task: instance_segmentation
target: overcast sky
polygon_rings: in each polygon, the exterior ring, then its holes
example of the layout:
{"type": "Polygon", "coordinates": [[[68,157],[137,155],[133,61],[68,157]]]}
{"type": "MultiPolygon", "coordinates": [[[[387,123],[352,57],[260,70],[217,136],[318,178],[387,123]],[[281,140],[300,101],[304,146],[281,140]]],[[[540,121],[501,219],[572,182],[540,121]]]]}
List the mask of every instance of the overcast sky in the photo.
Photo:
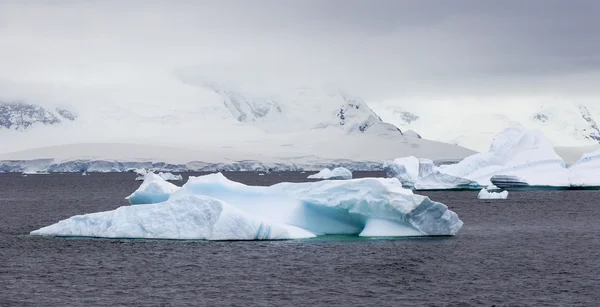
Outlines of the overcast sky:
{"type": "Polygon", "coordinates": [[[595,97],[600,90],[600,1],[508,0],[486,1],[428,0],[272,0],[207,1],[77,0],[0,0],[0,82],[1,98],[24,98],[49,85],[81,89],[135,83],[151,76],[197,75],[210,79],[251,84],[258,87],[274,87],[332,82],[370,100],[386,99],[408,95],[432,95],[446,97],[520,95],[585,95],[595,97]]]}

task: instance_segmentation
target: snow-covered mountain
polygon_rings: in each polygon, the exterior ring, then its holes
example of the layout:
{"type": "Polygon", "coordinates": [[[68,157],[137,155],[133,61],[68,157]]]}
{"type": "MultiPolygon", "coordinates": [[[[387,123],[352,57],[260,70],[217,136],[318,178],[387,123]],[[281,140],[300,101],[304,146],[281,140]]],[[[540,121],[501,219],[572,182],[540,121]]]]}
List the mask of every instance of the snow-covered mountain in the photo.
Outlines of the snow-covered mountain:
{"type": "Polygon", "coordinates": [[[52,125],[59,124],[64,121],[72,121],[76,119],[76,115],[67,110],[61,108],[47,109],[37,105],[19,102],[6,103],[0,102],[0,129],[10,129],[23,131],[33,125],[36,124],[52,125]]]}
{"type": "MultiPolygon", "coordinates": [[[[413,133],[404,134],[394,125],[384,122],[361,98],[353,96],[335,86],[299,87],[274,91],[249,91],[242,88],[201,79],[176,77],[143,87],[130,86],[109,92],[96,91],[94,96],[53,96],[51,101],[72,101],[73,97],[81,98],[80,103],[62,103],[59,109],[50,102],[25,105],[34,110],[41,110],[38,117],[32,117],[18,129],[12,129],[13,124],[0,127],[0,160],[49,159],[43,163],[53,163],[76,160],[91,161],[144,161],[185,164],[191,161],[224,165],[244,160],[259,162],[291,164],[302,160],[303,169],[324,165],[335,166],[337,161],[362,161],[369,165],[402,156],[413,155],[434,159],[461,159],[473,152],[459,146],[426,140],[413,133]],[[153,88],[159,84],[169,90],[153,88]]],[[[18,108],[7,108],[4,113],[7,119],[19,118],[24,111],[18,108]]]]}
{"type": "Polygon", "coordinates": [[[446,101],[435,102],[409,103],[402,101],[386,101],[370,104],[375,111],[385,120],[397,126],[404,131],[410,129],[414,130],[424,138],[456,144],[478,151],[484,151],[488,149],[493,135],[508,127],[522,127],[526,129],[539,129],[550,139],[554,146],[568,147],[573,146],[587,146],[600,143],[600,105],[588,102],[508,101],[494,104],[486,103],[462,103],[446,101]]]}
{"type": "Polygon", "coordinates": [[[307,87],[290,88],[276,93],[246,93],[241,90],[213,82],[209,82],[198,78],[178,76],[183,83],[209,91],[218,95],[223,105],[237,121],[250,125],[269,133],[294,132],[315,129],[335,128],[349,134],[356,133],[372,133],[384,136],[396,136],[401,133],[400,129],[383,121],[360,97],[350,95],[343,90],[332,85],[324,85],[315,88],[307,87]]]}

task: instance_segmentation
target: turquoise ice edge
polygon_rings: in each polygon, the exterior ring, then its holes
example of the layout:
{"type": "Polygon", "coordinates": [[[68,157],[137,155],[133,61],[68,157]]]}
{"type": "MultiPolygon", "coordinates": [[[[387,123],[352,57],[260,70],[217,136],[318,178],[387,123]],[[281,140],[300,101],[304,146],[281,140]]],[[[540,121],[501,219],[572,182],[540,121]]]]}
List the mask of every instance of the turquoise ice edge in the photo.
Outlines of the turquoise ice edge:
{"type": "Polygon", "coordinates": [[[85,240],[114,241],[118,241],[153,242],[179,242],[183,243],[202,242],[276,242],[280,241],[293,242],[313,242],[366,241],[373,241],[380,240],[384,241],[389,240],[399,241],[406,240],[436,240],[453,238],[456,236],[448,235],[426,236],[397,236],[363,237],[356,235],[322,235],[312,238],[290,239],[268,239],[246,240],[216,240],[194,239],[171,239],[149,238],[111,238],[101,237],[79,236],[48,236],[25,234],[24,237],[31,237],[49,239],[85,240]]]}

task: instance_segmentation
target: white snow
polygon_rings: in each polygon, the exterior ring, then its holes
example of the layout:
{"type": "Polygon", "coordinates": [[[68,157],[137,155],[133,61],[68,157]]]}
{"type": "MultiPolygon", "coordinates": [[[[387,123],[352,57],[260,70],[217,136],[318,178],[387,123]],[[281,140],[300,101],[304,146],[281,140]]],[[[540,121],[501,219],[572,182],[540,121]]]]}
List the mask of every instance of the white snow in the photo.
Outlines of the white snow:
{"type": "MultiPolygon", "coordinates": [[[[442,204],[403,188],[397,179],[370,178],[335,181],[328,180],[308,183],[282,183],[267,187],[249,186],[228,180],[220,173],[197,177],[190,177],[186,184],[174,192],[163,202],[154,197],[139,198],[151,204],[139,206],[125,206],[112,211],[76,216],[33,232],[34,235],[146,238],[229,240],[306,238],[326,234],[351,234],[363,236],[406,236],[455,235],[463,224],[456,214],[442,204]]],[[[139,191],[148,189],[140,187],[139,191]]]]}
{"type": "MultiPolygon", "coordinates": [[[[538,130],[543,132],[554,146],[586,146],[598,144],[598,139],[593,138],[600,134],[597,127],[600,122],[600,109],[595,101],[573,101],[572,97],[541,97],[537,99],[533,97],[522,98],[516,97],[508,97],[493,101],[488,101],[484,98],[480,97],[474,99],[432,99],[423,100],[415,99],[382,101],[369,103],[372,109],[381,116],[383,120],[398,126],[402,131],[411,129],[417,131],[423,138],[460,145],[481,152],[486,151],[490,144],[490,139],[499,131],[507,127],[516,127],[528,130],[538,130]]],[[[566,163],[572,163],[565,158],[566,163]]]]}
{"type": "Polygon", "coordinates": [[[349,169],[342,167],[338,167],[331,170],[327,168],[323,169],[317,173],[312,175],[310,175],[306,178],[311,179],[352,179],[352,173],[349,169]]]}
{"type": "Polygon", "coordinates": [[[147,172],[144,176],[144,180],[140,187],[130,195],[126,197],[132,205],[154,203],[162,202],[168,199],[173,192],[177,191],[180,187],[168,182],[160,176],[151,172],[147,172]]]}
{"type": "Polygon", "coordinates": [[[596,150],[596,151],[585,154],[576,162],[568,168],[569,173],[569,177],[570,185],[574,187],[600,187],[600,150],[596,150]]]}
{"type": "Polygon", "coordinates": [[[508,191],[496,192],[491,192],[488,190],[484,188],[478,193],[477,198],[480,199],[507,199],[508,197],[509,192],[508,191]]]}
{"type": "Polygon", "coordinates": [[[567,166],[572,165],[581,159],[584,155],[600,150],[600,144],[595,144],[597,145],[583,146],[559,147],[555,147],[555,151],[563,160],[567,166]]]}

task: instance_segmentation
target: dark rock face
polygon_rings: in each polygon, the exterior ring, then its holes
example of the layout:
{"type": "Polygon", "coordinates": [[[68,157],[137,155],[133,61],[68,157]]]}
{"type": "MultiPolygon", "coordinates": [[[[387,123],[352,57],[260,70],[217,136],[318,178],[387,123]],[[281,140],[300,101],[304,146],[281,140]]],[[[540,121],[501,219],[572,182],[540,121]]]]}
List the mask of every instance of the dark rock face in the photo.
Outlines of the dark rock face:
{"type": "Polygon", "coordinates": [[[68,110],[58,108],[56,109],[46,109],[38,105],[23,103],[4,103],[0,102],[0,129],[9,129],[22,131],[37,123],[48,125],[53,125],[62,123],[64,121],[73,121],[78,117],[68,110]]]}
{"type": "Polygon", "coordinates": [[[549,120],[549,118],[546,114],[542,113],[540,113],[536,114],[533,118],[536,120],[537,120],[541,122],[545,122],[549,120]]]}
{"type": "Polygon", "coordinates": [[[589,129],[586,133],[585,137],[592,140],[599,141],[600,141],[600,128],[599,128],[597,123],[593,117],[591,113],[586,106],[580,105],[579,107],[582,117],[589,125],[589,129]]]}
{"type": "Polygon", "coordinates": [[[408,124],[409,124],[419,119],[419,116],[416,115],[412,113],[408,112],[401,112],[401,114],[402,120],[408,124]]]}

